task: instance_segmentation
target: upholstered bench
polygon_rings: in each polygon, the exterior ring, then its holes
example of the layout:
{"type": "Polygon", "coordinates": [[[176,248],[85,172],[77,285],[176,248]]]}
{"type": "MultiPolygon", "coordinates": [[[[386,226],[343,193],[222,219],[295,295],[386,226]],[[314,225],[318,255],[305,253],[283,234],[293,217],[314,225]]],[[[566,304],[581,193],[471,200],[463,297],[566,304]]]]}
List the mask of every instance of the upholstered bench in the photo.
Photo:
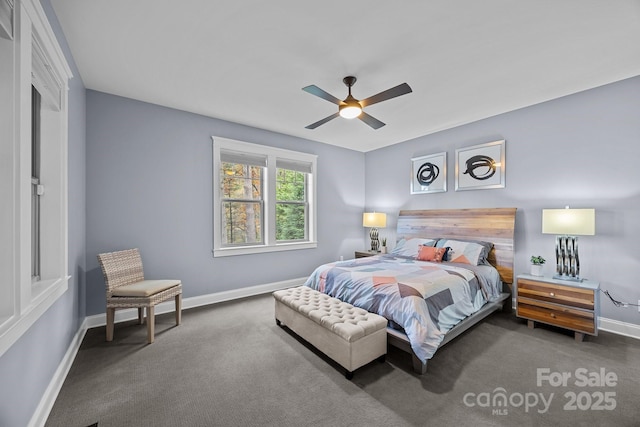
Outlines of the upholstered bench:
{"type": "Polygon", "coordinates": [[[346,378],[351,380],[354,370],[376,359],[384,360],[387,350],[387,320],[383,317],[339,300],[305,286],[274,291],[276,323],[280,326],[284,324],[295,333],[346,369],[346,378]]]}

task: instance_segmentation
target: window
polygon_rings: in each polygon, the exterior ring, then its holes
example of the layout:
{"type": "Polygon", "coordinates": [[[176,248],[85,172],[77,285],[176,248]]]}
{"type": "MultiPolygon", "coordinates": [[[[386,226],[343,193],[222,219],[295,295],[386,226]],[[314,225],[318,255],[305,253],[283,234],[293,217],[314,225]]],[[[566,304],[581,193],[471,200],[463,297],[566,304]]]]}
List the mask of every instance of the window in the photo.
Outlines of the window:
{"type": "Polygon", "coordinates": [[[263,243],[263,213],[264,203],[263,172],[267,160],[263,158],[251,158],[238,153],[222,152],[221,157],[222,166],[220,172],[222,207],[222,246],[253,245],[263,243]]]}
{"type": "Polygon", "coordinates": [[[72,76],[63,54],[49,25],[39,0],[21,0],[13,2],[1,2],[0,15],[0,141],[0,199],[4,202],[0,214],[0,356],[68,289],[67,162],[67,99],[68,81],[72,76]]]}
{"type": "Polygon", "coordinates": [[[315,212],[316,182],[316,156],[308,154],[222,138],[213,137],[214,171],[214,257],[276,251],[311,248],[316,247],[316,216],[315,212]]]}
{"type": "Polygon", "coordinates": [[[299,164],[281,159],[276,159],[276,241],[280,242],[291,241],[304,241],[308,239],[307,230],[309,201],[308,200],[308,178],[311,172],[307,164],[299,164]]]}

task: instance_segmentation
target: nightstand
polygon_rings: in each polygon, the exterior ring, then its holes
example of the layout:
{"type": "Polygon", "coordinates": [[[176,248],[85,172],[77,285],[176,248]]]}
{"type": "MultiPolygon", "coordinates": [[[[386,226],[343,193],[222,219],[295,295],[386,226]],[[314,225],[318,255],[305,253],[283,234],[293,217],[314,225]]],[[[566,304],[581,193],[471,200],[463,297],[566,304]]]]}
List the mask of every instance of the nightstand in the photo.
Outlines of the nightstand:
{"type": "Polygon", "coordinates": [[[355,258],[359,258],[368,257],[380,254],[379,252],[367,251],[355,251],[355,258]]]}
{"type": "Polygon", "coordinates": [[[529,328],[535,328],[535,322],[540,322],[574,331],[576,341],[581,342],[585,334],[596,336],[598,332],[597,323],[599,312],[599,283],[591,281],[573,282],[522,274],[517,276],[516,293],[516,316],[527,319],[529,328]]]}

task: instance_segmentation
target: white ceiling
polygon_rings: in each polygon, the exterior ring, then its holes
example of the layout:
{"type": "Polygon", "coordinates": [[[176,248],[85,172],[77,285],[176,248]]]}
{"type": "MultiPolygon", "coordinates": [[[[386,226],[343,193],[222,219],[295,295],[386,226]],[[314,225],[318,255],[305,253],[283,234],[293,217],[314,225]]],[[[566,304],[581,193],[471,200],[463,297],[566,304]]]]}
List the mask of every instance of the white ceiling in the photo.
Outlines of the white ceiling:
{"type": "Polygon", "coordinates": [[[640,0],[499,0],[413,1],[329,0],[314,2],[295,0],[91,0],[51,0],[87,88],[357,150],[364,152],[640,74],[640,0]],[[387,124],[377,131],[358,120],[336,119],[311,131],[304,127],[337,111],[337,106],[300,90],[311,83],[343,100],[348,91],[341,79],[349,74],[358,78],[352,94],[360,100],[406,81],[412,87],[413,93],[367,107],[366,112],[387,124]]]}

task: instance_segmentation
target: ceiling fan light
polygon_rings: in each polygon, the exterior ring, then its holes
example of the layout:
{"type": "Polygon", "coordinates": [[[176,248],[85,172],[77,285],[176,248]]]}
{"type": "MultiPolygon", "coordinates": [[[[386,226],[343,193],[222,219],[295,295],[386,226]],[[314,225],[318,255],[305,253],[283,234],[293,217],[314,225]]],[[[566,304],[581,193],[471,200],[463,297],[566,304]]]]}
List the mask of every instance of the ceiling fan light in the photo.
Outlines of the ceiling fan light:
{"type": "Polygon", "coordinates": [[[341,117],[348,119],[352,119],[357,117],[361,114],[362,110],[362,109],[359,105],[347,104],[339,107],[339,113],[341,117]]]}

